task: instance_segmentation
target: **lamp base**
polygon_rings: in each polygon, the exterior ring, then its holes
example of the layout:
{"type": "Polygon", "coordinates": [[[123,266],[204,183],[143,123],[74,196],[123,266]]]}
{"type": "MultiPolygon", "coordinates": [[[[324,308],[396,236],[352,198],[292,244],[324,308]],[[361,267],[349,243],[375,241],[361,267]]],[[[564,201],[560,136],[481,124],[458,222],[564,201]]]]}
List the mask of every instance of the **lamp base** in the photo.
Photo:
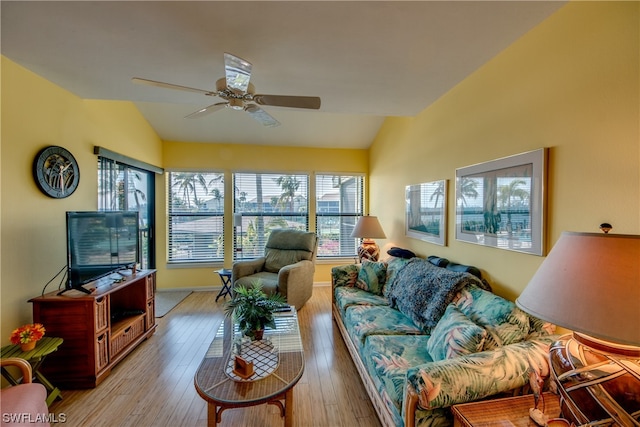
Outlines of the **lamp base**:
{"type": "Polygon", "coordinates": [[[380,251],[379,246],[373,240],[369,239],[364,239],[362,243],[358,248],[358,254],[360,262],[364,261],[362,260],[376,261],[379,259],[380,251]]]}
{"type": "Polygon", "coordinates": [[[560,398],[562,416],[577,425],[595,422],[600,426],[640,426],[640,349],[628,346],[617,346],[576,333],[562,337],[551,346],[549,356],[552,377],[560,398]]]}

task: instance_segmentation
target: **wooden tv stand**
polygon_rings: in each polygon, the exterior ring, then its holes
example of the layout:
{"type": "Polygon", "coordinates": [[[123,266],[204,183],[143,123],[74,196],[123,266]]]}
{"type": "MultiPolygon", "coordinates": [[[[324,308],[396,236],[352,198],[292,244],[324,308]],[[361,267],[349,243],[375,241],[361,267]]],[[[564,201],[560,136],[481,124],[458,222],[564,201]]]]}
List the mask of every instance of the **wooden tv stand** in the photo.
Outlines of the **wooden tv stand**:
{"type": "Polygon", "coordinates": [[[64,338],[64,342],[57,351],[48,356],[47,361],[42,368],[43,373],[55,384],[67,388],[94,388],[107,377],[113,367],[155,332],[155,270],[140,270],[135,273],[122,276],[122,280],[115,280],[116,275],[109,276],[84,285],[85,289],[94,289],[89,295],[77,290],[70,290],[61,295],[56,291],[30,300],[33,305],[33,320],[44,325],[47,336],[64,338]]]}

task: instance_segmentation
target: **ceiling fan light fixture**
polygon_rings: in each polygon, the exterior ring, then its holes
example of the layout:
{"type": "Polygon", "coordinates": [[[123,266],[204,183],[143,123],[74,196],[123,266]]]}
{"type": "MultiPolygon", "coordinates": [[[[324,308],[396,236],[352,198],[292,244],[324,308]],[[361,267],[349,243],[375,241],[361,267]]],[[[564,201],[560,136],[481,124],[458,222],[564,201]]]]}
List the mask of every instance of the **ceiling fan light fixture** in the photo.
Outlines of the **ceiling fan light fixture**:
{"type": "Polygon", "coordinates": [[[236,110],[244,110],[244,102],[242,99],[230,98],[228,101],[228,106],[233,109],[236,110]]]}

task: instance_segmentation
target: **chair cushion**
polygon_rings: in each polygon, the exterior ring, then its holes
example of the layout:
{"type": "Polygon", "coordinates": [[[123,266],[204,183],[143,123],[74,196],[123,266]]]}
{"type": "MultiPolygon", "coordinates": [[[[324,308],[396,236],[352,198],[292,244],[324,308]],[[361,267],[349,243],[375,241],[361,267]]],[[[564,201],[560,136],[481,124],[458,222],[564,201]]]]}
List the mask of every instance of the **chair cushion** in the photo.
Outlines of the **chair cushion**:
{"type": "Polygon", "coordinates": [[[481,351],[488,332],[483,328],[477,325],[463,314],[454,304],[449,304],[443,316],[439,321],[434,329],[427,343],[427,349],[433,360],[442,360],[451,358],[466,354],[475,353],[481,351]]]}
{"type": "Polygon", "coordinates": [[[252,287],[254,283],[260,283],[262,286],[262,290],[268,295],[272,294],[278,291],[278,273],[264,272],[265,271],[246,276],[239,279],[234,282],[234,286],[243,286],[248,288],[252,287]]]}
{"type": "Polygon", "coordinates": [[[270,232],[269,238],[265,247],[265,270],[269,272],[278,272],[283,266],[294,264],[303,260],[312,260],[316,244],[316,233],[292,229],[275,229],[270,232]]]}
{"type": "Polygon", "coordinates": [[[50,426],[46,417],[49,412],[46,404],[47,392],[44,386],[38,383],[28,383],[2,389],[0,396],[2,403],[2,407],[3,419],[2,426],[50,426]],[[29,414],[31,421],[24,423],[28,419],[4,420],[4,414],[28,417],[29,414]]]}

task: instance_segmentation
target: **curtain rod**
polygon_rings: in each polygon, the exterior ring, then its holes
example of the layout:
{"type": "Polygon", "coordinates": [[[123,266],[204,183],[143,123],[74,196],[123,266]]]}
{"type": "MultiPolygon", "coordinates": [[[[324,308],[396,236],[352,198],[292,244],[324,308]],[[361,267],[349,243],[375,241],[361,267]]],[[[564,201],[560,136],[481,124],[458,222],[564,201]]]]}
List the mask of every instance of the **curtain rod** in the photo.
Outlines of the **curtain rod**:
{"type": "Polygon", "coordinates": [[[98,146],[94,146],[94,154],[95,154],[113,161],[131,166],[148,171],[153,172],[160,175],[164,173],[164,169],[132,158],[109,150],[103,147],[98,146]]]}

